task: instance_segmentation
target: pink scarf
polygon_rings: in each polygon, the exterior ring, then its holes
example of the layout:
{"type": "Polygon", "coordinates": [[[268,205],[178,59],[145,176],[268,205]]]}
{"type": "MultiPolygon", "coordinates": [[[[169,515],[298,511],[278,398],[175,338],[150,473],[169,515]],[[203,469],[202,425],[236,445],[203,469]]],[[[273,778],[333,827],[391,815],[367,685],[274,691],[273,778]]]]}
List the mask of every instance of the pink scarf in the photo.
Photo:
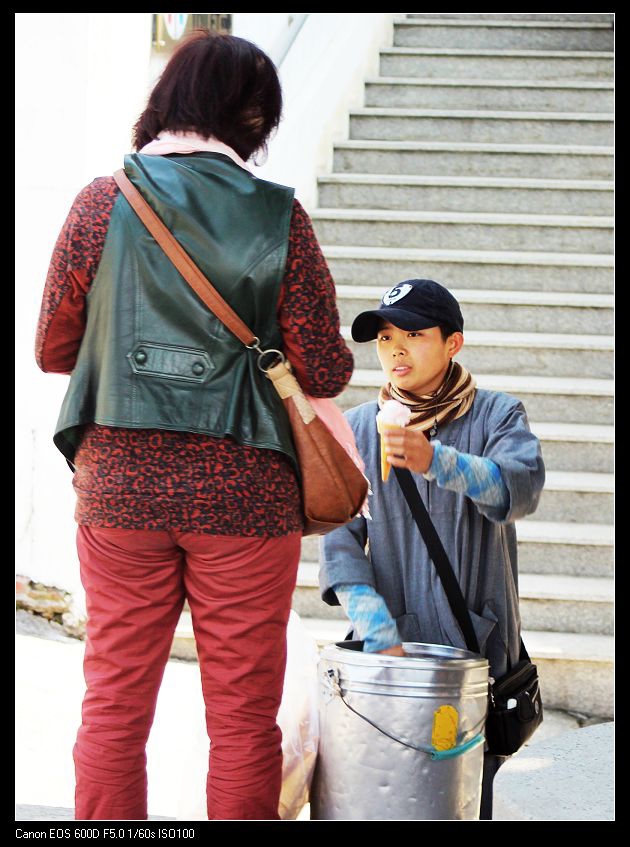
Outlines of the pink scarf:
{"type": "Polygon", "coordinates": [[[205,151],[222,153],[228,156],[241,167],[251,172],[245,161],[230,147],[212,136],[206,138],[196,133],[191,133],[162,131],[157,139],[147,144],[138,152],[145,155],[166,155],[174,153],[186,154],[205,151]]]}

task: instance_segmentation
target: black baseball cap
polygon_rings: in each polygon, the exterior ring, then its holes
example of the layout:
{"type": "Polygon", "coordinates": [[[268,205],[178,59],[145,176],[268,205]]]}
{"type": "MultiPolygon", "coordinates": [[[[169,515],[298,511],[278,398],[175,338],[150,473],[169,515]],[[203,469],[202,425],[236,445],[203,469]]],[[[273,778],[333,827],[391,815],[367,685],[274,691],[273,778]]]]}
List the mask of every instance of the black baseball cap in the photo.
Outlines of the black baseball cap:
{"type": "Polygon", "coordinates": [[[437,326],[444,326],[454,331],[463,332],[464,322],[458,302],[445,287],[430,279],[410,279],[400,283],[384,292],[379,308],[360,313],[352,322],[351,333],[354,341],[364,342],[376,339],[381,321],[386,321],[399,328],[407,330],[426,329],[437,326]]]}

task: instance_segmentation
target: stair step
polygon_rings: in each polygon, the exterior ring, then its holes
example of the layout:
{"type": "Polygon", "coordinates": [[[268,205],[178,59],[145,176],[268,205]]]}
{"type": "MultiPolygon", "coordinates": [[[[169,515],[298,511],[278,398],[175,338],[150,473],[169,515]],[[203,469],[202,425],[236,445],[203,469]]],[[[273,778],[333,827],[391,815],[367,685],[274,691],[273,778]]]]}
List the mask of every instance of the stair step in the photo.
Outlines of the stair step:
{"type": "MultiPolygon", "coordinates": [[[[519,593],[520,599],[563,600],[575,600],[598,603],[611,604],[614,599],[614,589],[612,580],[606,578],[578,577],[566,575],[548,574],[533,574],[525,573],[519,575],[519,593]]],[[[301,561],[298,570],[297,588],[319,588],[318,575],[319,567],[318,563],[301,561]]]]}
{"type": "MultiPolygon", "coordinates": [[[[452,293],[459,301],[467,306],[477,304],[486,306],[497,305],[528,306],[537,305],[543,307],[555,306],[596,309],[609,309],[614,307],[614,295],[558,291],[536,291],[501,289],[452,289],[452,293]]],[[[352,286],[336,285],[337,298],[374,302],[386,289],[379,285],[356,285],[352,286]]]]}
{"type": "MultiPolygon", "coordinates": [[[[583,472],[557,471],[547,471],[545,484],[535,516],[538,521],[551,521],[586,522],[612,524],[614,519],[613,474],[583,472]]],[[[533,517],[524,518],[530,521],[533,517]]]]}
{"type": "Polygon", "coordinates": [[[612,81],[560,81],[438,78],[427,79],[394,76],[365,80],[365,107],[440,109],[447,102],[450,109],[473,109],[541,111],[560,112],[614,112],[614,86],[612,81]]]}
{"type": "MultiPolygon", "coordinates": [[[[519,573],[570,575],[575,576],[613,577],[613,566],[614,534],[612,525],[597,524],[545,522],[534,519],[516,522],[518,541],[519,573]]],[[[302,564],[308,565],[310,577],[317,576],[319,552],[319,536],[313,536],[302,539],[302,564]]]]}
{"type": "Polygon", "coordinates": [[[471,79],[490,78],[540,80],[591,80],[612,79],[614,74],[614,56],[612,51],[526,50],[473,49],[405,46],[388,48],[380,50],[380,75],[386,77],[394,76],[432,78],[464,78],[471,79]]]}
{"type": "Polygon", "coordinates": [[[608,525],[596,524],[582,524],[555,522],[529,521],[517,521],[516,526],[520,541],[532,544],[555,544],[564,546],[571,545],[577,546],[588,545],[592,547],[612,548],[614,540],[612,527],[608,525]]]}
{"type": "MultiPolygon", "coordinates": [[[[554,574],[537,574],[525,572],[519,574],[519,595],[521,599],[530,598],[591,601],[601,603],[612,603],[614,599],[613,580],[609,578],[554,574]]],[[[319,589],[319,562],[301,560],[298,569],[297,588],[319,589]]],[[[524,540],[525,532],[518,529],[519,541],[524,540]]],[[[594,529],[601,530],[603,525],[591,525],[594,529]]]]}
{"type": "Polygon", "coordinates": [[[548,470],[560,471],[614,473],[614,428],[610,426],[594,426],[582,424],[559,424],[552,422],[530,422],[530,427],[541,442],[545,465],[548,470]]]}
{"type": "Polygon", "coordinates": [[[607,230],[612,228],[614,221],[611,216],[583,216],[534,214],[506,214],[470,212],[446,212],[370,209],[318,208],[312,212],[312,217],[317,220],[335,219],[340,221],[347,220],[367,221],[371,223],[385,221],[399,224],[408,222],[457,224],[476,223],[489,226],[506,224],[528,226],[535,221],[542,227],[574,227],[580,229],[588,229],[592,228],[607,230]]]}
{"type": "MultiPolygon", "coordinates": [[[[576,396],[584,399],[590,396],[601,399],[613,396],[613,380],[566,378],[493,374],[485,374],[480,376],[477,382],[478,387],[490,390],[501,391],[514,395],[534,393],[552,396],[558,394],[565,396],[576,396]]],[[[381,371],[356,369],[353,374],[351,384],[373,388],[381,388],[383,377],[381,371]]],[[[549,418],[541,418],[530,414],[530,418],[548,421],[557,419],[549,418]]]]}
{"type": "Polygon", "coordinates": [[[519,573],[548,574],[578,576],[613,577],[614,530],[611,525],[599,524],[546,522],[533,519],[517,523],[519,573]]]}
{"type": "Polygon", "coordinates": [[[519,574],[519,599],[536,600],[578,601],[611,606],[614,600],[614,584],[612,579],[553,575],[519,574]]]}
{"type": "MultiPolygon", "coordinates": [[[[466,340],[470,329],[477,331],[492,330],[499,326],[509,326],[520,332],[591,334],[611,335],[614,331],[614,299],[612,295],[557,292],[458,289],[451,291],[461,305],[465,320],[466,340]]],[[[350,325],[359,312],[377,308],[385,287],[381,285],[346,286],[337,284],[336,288],[337,302],[341,323],[350,325]]]]}
{"type": "Polygon", "coordinates": [[[571,633],[553,633],[525,630],[522,634],[531,659],[535,661],[534,656],[541,660],[553,660],[564,659],[572,661],[583,661],[612,663],[614,656],[614,648],[613,639],[607,636],[571,633]]]}
{"type": "MultiPolygon", "coordinates": [[[[613,419],[613,380],[545,377],[496,374],[479,374],[476,379],[479,388],[504,392],[522,399],[530,419],[545,422],[559,421],[610,425],[613,419]]],[[[350,384],[337,399],[338,405],[344,410],[363,403],[374,401],[383,382],[383,375],[381,370],[355,369],[350,384]]]]}
{"type": "Polygon", "coordinates": [[[404,20],[412,19],[467,20],[489,20],[496,21],[500,20],[513,21],[564,21],[603,22],[612,24],[615,16],[611,13],[502,13],[463,13],[407,13],[404,20]]]}
{"type": "Polygon", "coordinates": [[[305,561],[301,560],[298,568],[297,587],[306,588],[313,588],[318,589],[319,585],[318,577],[319,565],[316,561],[305,561]]]}
{"type": "Polygon", "coordinates": [[[312,636],[316,639],[318,646],[322,647],[330,643],[343,640],[350,626],[347,620],[337,620],[325,618],[321,618],[301,617],[301,621],[312,636]]]}
{"type": "Polygon", "coordinates": [[[532,173],[544,179],[613,179],[613,148],[599,145],[484,143],[415,140],[411,141],[374,139],[337,142],[334,147],[334,171],[401,175],[474,176],[498,178],[530,177],[532,173]]]}
{"type": "Polygon", "coordinates": [[[483,177],[453,177],[338,173],[318,178],[319,205],[323,208],[360,208],[408,211],[457,212],[463,209],[474,212],[517,214],[574,215],[613,215],[613,186],[612,181],[596,180],[518,179],[483,177]]]}
{"type": "Polygon", "coordinates": [[[608,254],[584,254],[523,251],[461,250],[446,250],[336,245],[321,245],[334,279],[343,284],[362,283],[372,280],[384,289],[401,280],[418,277],[420,268],[422,276],[435,279],[450,289],[512,289],[545,290],[552,284],[555,291],[570,291],[594,293],[610,293],[613,289],[613,257],[608,254]]]}
{"type": "MultiPolygon", "coordinates": [[[[614,595],[612,579],[568,576],[528,574],[519,574],[520,613],[523,627],[540,631],[589,633],[613,635],[613,605],[614,595]]],[[[328,606],[321,601],[317,577],[318,565],[301,563],[298,578],[298,583],[293,596],[292,608],[303,618],[313,618],[346,621],[346,616],[341,606],[328,606]]]]}
{"type": "Polygon", "coordinates": [[[576,710],[586,714],[613,718],[614,652],[614,637],[607,635],[527,631],[521,633],[531,659],[537,665],[544,704],[549,708],[576,710]]]}
{"type": "Polygon", "coordinates": [[[425,249],[448,250],[461,250],[474,243],[476,250],[492,250],[500,246],[507,251],[545,250],[560,253],[574,253],[580,250],[594,254],[612,254],[614,248],[613,237],[613,219],[603,216],[533,215],[477,213],[473,212],[422,212],[373,209],[331,209],[321,208],[312,212],[311,216],[318,240],[325,245],[345,245],[411,249],[421,243],[425,249]]]}
{"type": "Polygon", "coordinates": [[[322,601],[318,586],[306,586],[298,585],[293,593],[292,602],[292,608],[300,617],[303,621],[314,618],[334,622],[340,622],[348,626],[347,618],[343,609],[341,606],[329,606],[322,601]]]}
{"type": "Polygon", "coordinates": [[[400,18],[394,20],[394,46],[474,48],[478,47],[500,49],[516,47],[541,50],[584,51],[595,51],[612,50],[614,42],[614,34],[611,23],[562,21],[456,20],[414,20],[400,18]]]}
{"type": "Polygon", "coordinates": [[[170,653],[170,658],[175,658],[190,661],[198,661],[198,656],[196,646],[191,614],[189,610],[185,609],[181,614],[176,629],[170,653]]]}
{"type": "Polygon", "coordinates": [[[612,579],[567,576],[519,574],[520,613],[523,627],[540,631],[591,633],[603,635],[614,635],[614,616],[613,612],[614,592],[612,579]]]}
{"type": "Polygon", "coordinates": [[[549,471],[546,478],[545,487],[548,490],[561,491],[574,491],[613,494],[613,478],[611,474],[603,474],[580,472],[549,471]]]}
{"type": "Polygon", "coordinates": [[[605,113],[542,112],[441,109],[364,108],[350,110],[350,139],[429,140],[488,143],[509,142],[516,138],[529,143],[567,144],[578,136],[583,144],[594,145],[612,145],[614,141],[613,132],[614,115],[605,113]]]}
{"type": "MultiPolygon", "coordinates": [[[[472,374],[495,373],[500,369],[504,374],[543,373],[561,377],[572,377],[613,378],[613,340],[611,336],[597,335],[582,335],[480,331],[465,331],[466,343],[457,358],[472,374]]],[[[379,365],[376,342],[358,343],[352,340],[349,326],[341,326],[341,332],[353,354],[356,368],[367,368],[379,365]]]]}
{"type": "Polygon", "coordinates": [[[583,424],[572,424],[552,422],[530,422],[531,429],[541,441],[580,443],[592,443],[614,444],[614,426],[598,426],[583,424]]]}
{"type": "MultiPolygon", "coordinates": [[[[467,16],[455,14],[453,17],[438,15],[434,18],[417,19],[414,14],[395,17],[393,22],[395,27],[423,28],[470,29],[509,30],[516,31],[522,30],[541,31],[548,30],[559,31],[602,30],[613,31],[613,21],[609,19],[602,21],[596,21],[589,18],[581,20],[569,19],[555,20],[548,16],[526,20],[522,18],[517,19],[499,14],[483,18],[477,17],[476,13],[472,13],[467,16]]],[[[564,45],[559,49],[565,49],[564,45]]]]}

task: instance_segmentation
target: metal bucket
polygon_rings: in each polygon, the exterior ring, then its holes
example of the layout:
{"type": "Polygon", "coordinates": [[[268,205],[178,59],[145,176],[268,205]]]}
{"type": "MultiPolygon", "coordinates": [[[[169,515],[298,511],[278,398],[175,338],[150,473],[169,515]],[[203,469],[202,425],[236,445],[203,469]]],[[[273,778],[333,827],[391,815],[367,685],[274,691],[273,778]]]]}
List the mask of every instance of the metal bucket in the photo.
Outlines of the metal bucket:
{"type": "Polygon", "coordinates": [[[361,652],[362,642],[347,641],[325,647],[318,666],[320,727],[319,753],[310,794],[311,820],[476,820],[479,816],[484,745],[483,729],[487,710],[488,662],[476,654],[448,646],[410,642],[403,644],[406,658],[361,652]]]}

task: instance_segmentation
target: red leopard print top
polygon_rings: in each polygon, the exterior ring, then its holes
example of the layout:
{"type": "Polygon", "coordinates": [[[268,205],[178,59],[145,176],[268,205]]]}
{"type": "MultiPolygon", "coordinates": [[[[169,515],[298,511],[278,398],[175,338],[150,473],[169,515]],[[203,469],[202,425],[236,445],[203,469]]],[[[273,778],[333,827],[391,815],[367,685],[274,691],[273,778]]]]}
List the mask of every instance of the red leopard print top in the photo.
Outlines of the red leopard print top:
{"type": "MultiPolygon", "coordinates": [[[[232,536],[281,536],[301,530],[300,496],[295,474],[288,459],[278,452],[238,445],[233,439],[162,430],[116,428],[92,424],[86,426],[75,460],[76,468],[73,483],[77,495],[76,520],[81,524],[104,527],[187,531],[232,536]]],[[[286,265],[277,311],[286,353],[303,388],[313,396],[334,397],[349,383],[354,359],[340,335],[334,285],[308,216],[298,201],[294,200],[286,265]]],[[[76,198],[54,248],[43,296],[36,341],[36,360],[42,371],[70,374],[74,366],[85,327],[86,296],[97,271],[117,190],[113,177],[101,177],[82,190],[76,198]]]]}

